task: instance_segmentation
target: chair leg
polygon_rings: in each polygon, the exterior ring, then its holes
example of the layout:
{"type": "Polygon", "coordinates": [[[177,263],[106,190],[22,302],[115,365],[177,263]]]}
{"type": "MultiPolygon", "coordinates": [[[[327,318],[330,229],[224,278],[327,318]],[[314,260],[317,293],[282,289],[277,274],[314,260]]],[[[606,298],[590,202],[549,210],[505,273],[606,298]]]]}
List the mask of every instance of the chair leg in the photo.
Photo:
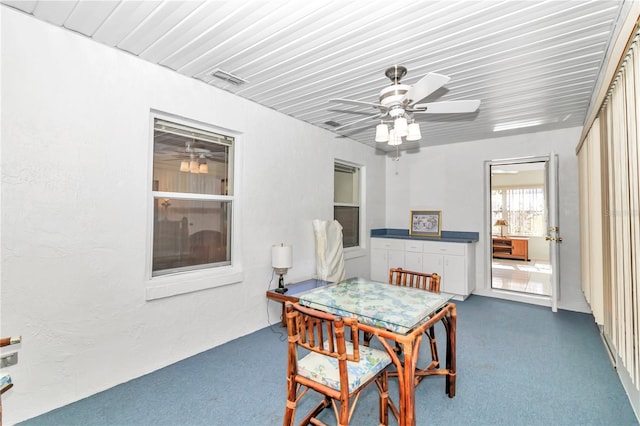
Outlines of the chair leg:
{"type": "Polygon", "coordinates": [[[315,424],[323,424],[319,422],[316,418],[323,410],[331,406],[332,406],[332,401],[330,397],[324,396],[322,400],[313,408],[299,424],[302,425],[307,425],[312,423],[315,424]]]}
{"type": "Polygon", "coordinates": [[[433,326],[431,327],[430,327],[427,333],[430,343],[431,353],[432,355],[432,359],[434,363],[434,368],[438,368],[439,366],[439,360],[438,356],[437,349],[435,334],[435,330],[433,326]]]}
{"type": "Polygon", "coordinates": [[[388,373],[385,369],[378,380],[379,382],[379,408],[380,412],[379,415],[380,425],[385,425],[385,426],[389,424],[389,405],[388,382],[388,373]]]}
{"type": "Polygon", "coordinates": [[[348,426],[350,418],[350,414],[349,410],[350,406],[348,396],[346,400],[340,400],[339,403],[340,406],[338,412],[335,413],[338,417],[338,426],[348,426]]]}
{"type": "Polygon", "coordinates": [[[297,397],[297,387],[294,381],[290,379],[288,379],[287,399],[284,418],[283,422],[283,426],[293,426],[295,417],[297,397]]]}
{"type": "Polygon", "coordinates": [[[363,345],[367,347],[371,346],[370,345],[370,340],[372,339],[373,335],[372,333],[367,332],[363,332],[363,345]]]}

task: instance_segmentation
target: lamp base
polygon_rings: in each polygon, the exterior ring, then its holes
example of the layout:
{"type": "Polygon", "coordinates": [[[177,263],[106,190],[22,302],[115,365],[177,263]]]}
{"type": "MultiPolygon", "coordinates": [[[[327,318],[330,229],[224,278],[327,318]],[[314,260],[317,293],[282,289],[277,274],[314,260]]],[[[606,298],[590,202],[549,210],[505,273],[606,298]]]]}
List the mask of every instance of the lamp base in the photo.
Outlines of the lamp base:
{"type": "Polygon", "coordinates": [[[287,292],[288,290],[284,285],[284,283],[283,274],[280,274],[279,281],[279,285],[277,289],[275,289],[276,292],[282,294],[287,292]]]}

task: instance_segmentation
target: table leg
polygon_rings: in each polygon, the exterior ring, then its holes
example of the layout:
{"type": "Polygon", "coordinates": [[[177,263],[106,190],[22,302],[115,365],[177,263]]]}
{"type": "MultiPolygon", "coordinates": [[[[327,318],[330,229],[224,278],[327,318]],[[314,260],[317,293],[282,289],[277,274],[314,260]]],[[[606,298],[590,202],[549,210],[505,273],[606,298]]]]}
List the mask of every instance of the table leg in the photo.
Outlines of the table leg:
{"type": "Polygon", "coordinates": [[[402,373],[403,381],[402,385],[399,383],[400,405],[400,425],[407,426],[415,426],[415,375],[416,363],[413,356],[414,346],[414,340],[410,340],[402,343],[403,348],[404,362],[402,367],[402,371],[399,371],[399,377],[402,373]]]}
{"type": "Polygon", "coordinates": [[[448,327],[445,323],[447,330],[447,344],[446,367],[448,373],[446,383],[446,392],[450,398],[454,398],[456,391],[455,382],[456,384],[456,331],[457,313],[455,304],[451,304],[450,309],[447,315],[448,323],[448,327]]]}

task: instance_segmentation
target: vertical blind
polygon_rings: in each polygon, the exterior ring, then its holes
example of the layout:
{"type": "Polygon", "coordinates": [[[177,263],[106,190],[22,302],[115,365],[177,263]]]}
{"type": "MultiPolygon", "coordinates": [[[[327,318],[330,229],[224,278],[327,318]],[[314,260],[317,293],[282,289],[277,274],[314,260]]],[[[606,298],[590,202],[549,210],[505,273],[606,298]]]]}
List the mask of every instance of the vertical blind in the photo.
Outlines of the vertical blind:
{"type": "Polygon", "coordinates": [[[618,368],[623,367],[629,374],[636,388],[640,390],[640,166],[638,122],[640,92],[639,35],[637,25],[633,38],[596,120],[588,132],[578,153],[579,159],[581,216],[580,220],[581,232],[582,285],[584,293],[593,310],[595,319],[619,360],[618,368]]]}

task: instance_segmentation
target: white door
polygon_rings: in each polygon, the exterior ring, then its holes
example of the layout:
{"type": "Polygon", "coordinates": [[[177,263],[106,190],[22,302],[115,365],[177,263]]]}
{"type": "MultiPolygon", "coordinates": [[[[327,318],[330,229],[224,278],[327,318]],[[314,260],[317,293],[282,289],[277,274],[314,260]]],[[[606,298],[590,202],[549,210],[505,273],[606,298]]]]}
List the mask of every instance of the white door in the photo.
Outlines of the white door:
{"type": "MultiPolygon", "coordinates": [[[[558,243],[561,239],[558,234],[558,163],[556,154],[552,153],[547,156],[529,157],[487,161],[485,165],[486,173],[485,198],[487,204],[485,221],[486,251],[485,264],[488,272],[486,285],[478,292],[489,296],[548,306],[556,311],[559,298],[559,260],[558,243]],[[498,212],[503,212],[505,191],[509,194],[520,184],[523,188],[541,185],[544,205],[542,209],[535,209],[543,218],[544,223],[535,227],[533,221],[530,227],[531,234],[519,234],[518,228],[508,227],[504,230],[497,228],[497,219],[505,219],[512,224],[521,222],[524,216],[516,214],[513,218],[498,216],[498,212]],[[511,258],[503,262],[501,257],[493,258],[492,237],[499,236],[501,232],[505,232],[507,237],[516,238],[526,238],[528,242],[529,262],[511,258]],[[541,175],[530,181],[509,173],[532,170],[541,175]]],[[[532,199],[529,203],[537,203],[539,199],[532,199]]],[[[509,208],[508,213],[513,214],[509,208]]]]}
{"type": "Polygon", "coordinates": [[[545,171],[547,198],[547,218],[548,230],[546,239],[549,243],[549,248],[551,268],[551,306],[553,312],[557,312],[560,295],[559,286],[559,244],[562,240],[559,233],[558,194],[558,161],[556,153],[552,153],[545,165],[545,171]]]}

